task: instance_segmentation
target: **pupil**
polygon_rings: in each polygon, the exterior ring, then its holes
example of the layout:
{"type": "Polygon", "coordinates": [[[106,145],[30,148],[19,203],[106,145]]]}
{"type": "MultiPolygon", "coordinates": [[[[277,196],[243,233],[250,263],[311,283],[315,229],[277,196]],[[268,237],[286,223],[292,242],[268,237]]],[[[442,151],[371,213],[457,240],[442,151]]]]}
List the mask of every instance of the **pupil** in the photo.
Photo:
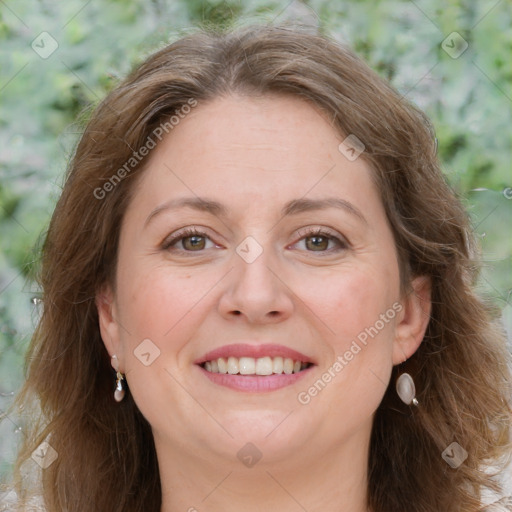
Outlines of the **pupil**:
{"type": "Polygon", "coordinates": [[[184,245],[186,249],[200,249],[204,248],[205,242],[203,237],[199,236],[189,236],[191,237],[187,237],[184,241],[184,245]]]}
{"type": "Polygon", "coordinates": [[[316,250],[323,250],[327,249],[328,245],[328,240],[326,237],[318,236],[313,236],[308,238],[307,245],[309,249],[316,250]]]}

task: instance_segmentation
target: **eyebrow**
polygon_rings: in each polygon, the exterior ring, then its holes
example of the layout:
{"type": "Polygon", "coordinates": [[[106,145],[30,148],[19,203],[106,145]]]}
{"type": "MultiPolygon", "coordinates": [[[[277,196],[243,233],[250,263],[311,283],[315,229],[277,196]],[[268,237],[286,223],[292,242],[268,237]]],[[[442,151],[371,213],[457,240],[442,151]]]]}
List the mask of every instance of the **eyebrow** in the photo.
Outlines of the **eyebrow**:
{"type": "Polygon", "coordinates": [[[153,218],[164,211],[170,210],[174,210],[182,208],[189,208],[204,212],[210,213],[215,216],[225,217],[227,214],[227,208],[220,203],[216,201],[204,198],[196,197],[186,197],[184,198],[174,199],[157,206],[149,215],[144,224],[145,228],[153,218]]]}
{"type": "MultiPolygon", "coordinates": [[[[367,225],[367,220],[358,208],[351,203],[343,199],[336,197],[328,197],[320,199],[308,199],[302,198],[289,201],[282,209],[282,216],[284,217],[312,211],[333,208],[340,209],[356,217],[367,225]]],[[[156,207],[149,215],[144,224],[145,228],[155,216],[165,211],[183,208],[190,208],[199,211],[206,212],[219,217],[226,217],[228,213],[228,209],[220,203],[210,199],[198,197],[186,197],[168,201],[156,207]]]]}
{"type": "Polygon", "coordinates": [[[316,199],[306,199],[302,198],[288,202],[283,209],[283,216],[287,216],[315,210],[321,210],[331,208],[335,208],[340,209],[356,217],[367,225],[367,220],[358,208],[348,201],[337,197],[326,197],[328,198],[316,199]]]}

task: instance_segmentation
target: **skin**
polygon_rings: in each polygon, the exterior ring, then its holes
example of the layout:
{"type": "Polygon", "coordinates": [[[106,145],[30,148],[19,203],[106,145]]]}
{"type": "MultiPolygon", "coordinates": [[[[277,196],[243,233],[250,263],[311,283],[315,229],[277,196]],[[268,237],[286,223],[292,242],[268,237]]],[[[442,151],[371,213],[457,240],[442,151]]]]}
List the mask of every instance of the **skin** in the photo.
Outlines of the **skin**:
{"type": "MultiPolygon", "coordinates": [[[[102,336],[110,355],[116,354],[137,405],[153,428],[163,488],[162,512],[243,510],[318,511],[367,512],[367,461],[372,419],[388,385],[392,368],[412,355],[422,341],[430,311],[429,281],[420,277],[411,282],[413,293],[401,293],[397,253],[379,194],[371,179],[371,169],[362,157],[350,162],[337,148],[343,139],[320,112],[300,99],[278,96],[255,98],[228,96],[198,106],[154,149],[126,213],[121,229],[116,288],[106,285],[97,298],[102,336]],[[210,350],[236,342],[281,344],[310,356],[317,364],[307,375],[293,385],[267,393],[245,393],[212,383],[193,362],[210,350]],[[379,331],[307,405],[299,403],[297,394],[308,390],[350,347],[358,335],[377,321],[396,302],[402,310],[379,331]],[[295,199],[321,199],[333,196],[347,201],[363,215],[365,220],[345,209],[327,208],[282,216],[283,205],[295,199]],[[186,207],[161,211],[145,222],[155,208],[171,200],[184,197],[212,199],[227,207],[227,216],[186,207]],[[208,239],[187,239],[163,249],[162,240],[190,225],[207,234],[208,239]],[[264,251],[250,264],[240,257],[235,248],[250,235],[264,251]],[[150,339],[161,353],[147,367],[133,354],[143,339],[150,339]],[[263,456],[253,467],[246,467],[236,455],[250,441],[263,456]],[[312,239],[307,227],[326,229],[328,238],[312,239]]],[[[149,346],[152,360],[157,351],[149,346]]]]}

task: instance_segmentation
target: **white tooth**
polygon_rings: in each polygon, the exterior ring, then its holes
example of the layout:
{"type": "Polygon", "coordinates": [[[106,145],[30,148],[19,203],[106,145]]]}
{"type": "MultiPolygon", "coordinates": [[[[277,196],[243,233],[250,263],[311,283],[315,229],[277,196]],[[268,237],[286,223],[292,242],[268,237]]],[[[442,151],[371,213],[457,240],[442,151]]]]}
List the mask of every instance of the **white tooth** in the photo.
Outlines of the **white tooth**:
{"type": "Polygon", "coordinates": [[[294,367],[294,363],[292,359],[290,358],[285,358],[284,361],[283,365],[283,369],[285,374],[292,374],[293,372],[294,367]]]}
{"type": "Polygon", "coordinates": [[[211,363],[211,372],[214,373],[218,373],[218,365],[217,360],[212,360],[211,363]]]}
{"type": "Polygon", "coordinates": [[[204,366],[206,371],[207,371],[211,372],[211,363],[210,361],[206,361],[204,366]]]}
{"type": "Polygon", "coordinates": [[[239,372],[239,365],[238,358],[233,357],[229,357],[227,361],[227,370],[229,374],[238,374],[239,372]]]}
{"type": "Polygon", "coordinates": [[[283,372],[283,358],[281,357],[275,357],[273,360],[273,373],[278,374],[282,374],[283,372]]]}
{"type": "Polygon", "coordinates": [[[257,375],[271,375],[273,372],[273,365],[272,360],[271,358],[267,356],[268,357],[258,358],[256,361],[256,367],[255,371],[257,375]]]}
{"type": "Polygon", "coordinates": [[[245,375],[254,375],[256,366],[255,359],[250,357],[242,357],[240,358],[239,359],[239,370],[240,374],[245,375]]]}
{"type": "Polygon", "coordinates": [[[301,368],[301,361],[296,361],[295,360],[293,369],[294,373],[296,373],[300,372],[301,368]]]}
{"type": "Polygon", "coordinates": [[[227,367],[227,363],[226,359],[222,358],[218,358],[217,362],[218,366],[218,372],[224,374],[226,374],[228,371],[227,367]]]}

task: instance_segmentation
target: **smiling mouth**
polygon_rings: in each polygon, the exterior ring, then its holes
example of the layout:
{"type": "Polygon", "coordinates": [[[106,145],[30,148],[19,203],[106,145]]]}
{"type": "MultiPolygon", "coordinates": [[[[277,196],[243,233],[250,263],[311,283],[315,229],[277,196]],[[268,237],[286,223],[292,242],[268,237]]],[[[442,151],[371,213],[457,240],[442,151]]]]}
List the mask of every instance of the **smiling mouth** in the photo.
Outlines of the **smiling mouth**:
{"type": "Polygon", "coordinates": [[[259,358],[247,357],[237,357],[219,358],[203,362],[200,366],[208,372],[213,373],[248,376],[265,376],[285,374],[289,375],[298,373],[312,366],[312,363],[295,360],[291,358],[275,357],[268,356],[259,358]]]}

